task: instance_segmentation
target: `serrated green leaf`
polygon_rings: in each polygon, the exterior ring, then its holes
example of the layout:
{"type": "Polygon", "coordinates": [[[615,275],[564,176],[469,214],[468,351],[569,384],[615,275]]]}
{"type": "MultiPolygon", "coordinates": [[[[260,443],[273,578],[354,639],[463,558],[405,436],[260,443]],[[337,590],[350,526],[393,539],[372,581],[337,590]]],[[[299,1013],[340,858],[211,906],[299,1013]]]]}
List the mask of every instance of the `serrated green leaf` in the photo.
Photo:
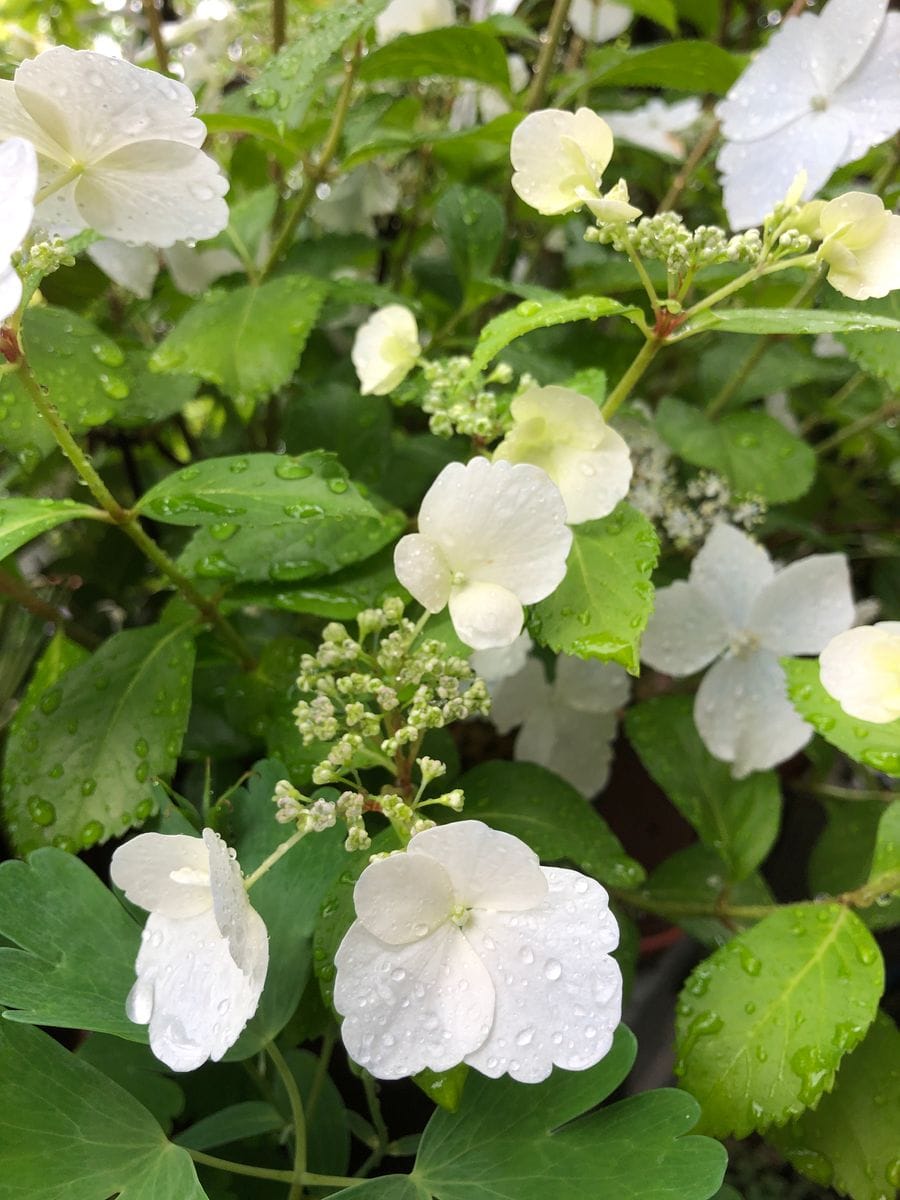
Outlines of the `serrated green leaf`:
{"type": "Polygon", "coordinates": [[[781,812],[781,791],[774,771],[755,772],[742,780],[732,779],[729,765],[713,757],[701,741],[693,717],[693,697],[680,695],[654,698],[629,709],[625,719],[626,734],[648,772],[706,844],[724,860],[731,881],[743,880],[766,858],[778,834],[781,812]]]}
{"type": "Polygon", "coordinates": [[[782,503],[794,500],[809,490],[816,473],[816,456],[811,447],[766,413],[741,411],[727,414],[713,421],[692,406],[674,398],[666,397],[657,409],[656,426],[663,439],[684,461],[717,471],[726,477],[736,493],[758,495],[773,503],[782,503]]]}
{"type": "Polygon", "coordinates": [[[38,697],[33,695],[27,712],[10,728],[3,768],[4,807],[10,836],[19,854],[52,843],[74,852],[120,834],[149,817],[153,804],[152,783],[154,777],[171,778],[187,724],[194,650],[193,635],[183,626],[163,624],[114,634],[89,658],[73,667],[38,697]]]}
{"type": "MultiPolygon", "coordinates": [[[[811,851],[807,871],[810,894],[842,894],[900,871],[900,799],[889,805],[876,800],[826,800],[822,801],[827,817],[827,823],[811,851]]],[[[872,905],[858,910],[858,916],[872,929],[884,929],[900,923],[900,895],[891,897],[891,891],[900,892],[900,881],[893,889],[887,880],[872,905]]]]}
{"type": "Polygon", "coordinates": [[[435,208],[435,222],[447,246],[457,277],[464,292],[472,281],[483,280],[491,269],[503,240],[505,221],[502,203],[493,195],[483,189],[454,184],[442,195],[435,208]]]}
{"type": "MultiPolygon", "coordinates": [[[[128,397],[130,384],[122,368],[125,360],[122,350],[92,323],[68,309],[45,306],[26,309],[22,325],[22,338],[33,373],[72,431],[78,433],[113,420],[120,403],[128,397]]],[[[30,470],[57,446],[54,437],[19,380],[15,370],[0,376],[0,419],[3,448],[17,458],[21,465],[30,470]]]]}
{"type": "Polygon", "coordinates": [[[482,371],[511,342],[535,330],[582,320],[594,320],[609,316],[620,315],[634,322],[636,318],[642,319],[641,310],[634,306],[626,306],[607,297],[584,296],[573,299],[561,298],[553,301],[526,300],[490,321],[483,328],[473,354],[473,366],[482,371]]]}
{"type": "Polygon", "coordinates": [[[599,815],[587,804],[581,794],[558,776],[535,764],[493,761],[479,764],[456,782],[465,794],[465,818],[482,820],[490,826],[513,835],[524,841],[546,862],[570,861],[602,882],[617,887],[636,887],[644,877],[642,867],[625,853],[619,841],[599,815]]]}
{"type": "Polygon", "coordinates": [[[0,1194],[4,1200],[103,1200],[115,1194],[122,1200],[159,1200],[164,1196],[183,1200],[206,1200],[187,1152],[169,1143],[151,1114],[127,1092],[38,1029],[0,1021],[0,1073],[4,1080],[4,1103],[0,1119],[0,1157],[4,1168],[0,1194]]]}
{"type": "Polygon", "coordinates": [[[76,519],[106,519],[106,514],[98,508],[68,499],[24,498],[7,497],[0,499],[0,561],[26,543],[65,522],[76,519]]]}
{"type": "Polygon", "coordinates": [[[13,859],[0,865],[0,932],[19,948],[0,948],[0,1003],[8,1009],[3,1015],[9,1020],[109,1033],[133,1041],[147,1041],[146,1027],[132,1024],[125,1015],[125,999],[134,981],[134,964],[140,944],[140,928],[99,878],[82,861],[54,847],[34,851],[27,864],[13,859]]]}
{"type": "Polygon", "coordinates": [[[856,309],[847,312],[821,309],[734,308],[703,312],[683,326],[679,333],[695,333],[708,330],[728,333],[773,335],[834,333],[883,330],[900,331],[900,321],[856,309]]]}
{"type": "Polygon", "coordinates": [[[795,1122],[773,1133],[772,1140],[796,1169],[815,1182],[853,1200],[893,1200],[900,1185],[900,1143],[897,1135],[900,1110],[900,1033],[888,1015],[879,1012],[862,1043],[842,1061],[832,1093],[823,1096],[815,1111],[806,1112],[795,1122]]]}
{"type": "Polygon", "coordinates": [[[151,1113],[166,1133],[170,1131],[173,1121],[183,1110],[185,1103],[184,1093],[178,1083],[167,1073],[168,1069],[153,1055],[148,1046],[128,1041],[108,1034],[94,1033],[82,1041],[76,1052],[78,1058],[94,1067],[129,1093],[151,1113]]]}
{"type": "Polygon", "coordinates": [[[159,422],[181,411],[195,395],[198,389],[198,380],[188,374],[154,373],[149,368],[150,352],[143,350],[128,350],[122,370],[129,384],[129,393],[117,406],[116,411],[109,423],[118,429],[131,429],[159,422]]]}
{"type": "Polygon", "coordinates": [[[813,659],[782,659],[782,665],[786,673],[788,696],[799,714],[814,727],[823,738],[856,761],[892,776],[900,776],[900,719],[884,724],[866,722],[849,716],[825,690],[820,682],[818,661],[813,659]]]}
{"type": "Polygon", "coordinates": [[[298,125],[303,118],[311,88],[323,70],[337,58],[343,46],[352,39],[365,34],[381,10],[386,7],[388,0],[352,0],[348,3],[331,4],[326,8],[292,14],[291,39],[268,64],[249,88],[249,93],[261,109],[271,110],[277,128],[282,131],[298,125]]]}
{"type": "Polygon", "coordinates": [[[625,60],[590,75],[591,87],[664,87],[674,90],[724,95],[738,78],[744,66],[743,59],[709,42],[682,40],[631,52],[625,60]]]}
{"type": "Polygon", "coordinates": [[[690,1098],[670,1089],[628,1098],[585,1118],[583,1114],[610,1095],[626,1075],[634,1058],[635,1042],[630,1032],[621,1025],[609,1054],[595,1066],[580,1072],[554,1071],[547,1081],[524,1088],[507,1079],[492,1080],[472,1072],[458,1113],[435,1112],[424,1133],[412,1178],[440,1200],[545,1200],[548,1195],[571,1197],[615,1196],[615,1200],[707,1200],[720,1186],[726,1163],[725,1149],[707,1138],[686,1137],[697,1119],[697,1108],[690,1098]]]}
{"type": "MultiPolygon", "coordinates": [[[[869,333],[846,333],[839,335],[839,340],[846,348],[850,357],[862,370],[881,379],[896,392],[900,392],[900,341],[894,332],[869,333]]],[[[900,296],[895,291],[882,299],[868,301],[860,308],[858,301],[834,297],[840,308],[845,304],[854,311],[878,315],[896,320],[900,319],[900,296]]]]}
{"type": "Polygon", "coordinates": [[[193,375],[217,386],[233,399],[243,417],[248,418],[256,403],[276,391],[290,380],[327,294],[327,284],[310,276],[284,275],[256,286],[250,284],[227,291],[218,288],[203,295],[193,304],[151,356],[150,369],[193,375]]]}
{"type": "Polygon", "coordinates": [[[653,608],[653,588],[650,580],[658,555],[658,539],[648,519],[624,501],[609,517],[576,525],[565,577],[556,590],[532,609],[528,622],[530,631],[538,642],[558,652],[619,662],[633,675],[639,672],[639,641],[653,608]]]}
{"type": "Polygon", "coordinates": [[[703,1111],[701,1128],[718,1136],[744,1136],[783,1123],[812,1106],[831,1088],[839,1061],[861,1040],[875,1016],[884,985],[884,965],[876,942],[853,912],[840,904],[803,904],[778,910],[715,952],[694,970],[680,996],[676,1029],[680,1083],[700,1101],[703,1111]]]}
{"type": "Polygon", "coordinates": [[[466,79],[484,83],[505,93],[509,91],[509,72],[504,49],[501,41],[485,28],[449,26],[415,34],[400,35],[367,56],[360,65],[360,78],[368,81],[388,79],[417,81],[426,76],[466,79]]]}

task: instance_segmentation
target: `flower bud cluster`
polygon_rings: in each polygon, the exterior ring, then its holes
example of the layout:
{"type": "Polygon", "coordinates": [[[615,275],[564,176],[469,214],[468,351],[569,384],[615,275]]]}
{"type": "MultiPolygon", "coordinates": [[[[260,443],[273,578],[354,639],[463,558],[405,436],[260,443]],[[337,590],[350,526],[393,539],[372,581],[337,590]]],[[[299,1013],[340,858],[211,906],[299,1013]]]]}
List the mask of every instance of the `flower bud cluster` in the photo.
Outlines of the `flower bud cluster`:
{"type": "Polygon", "coordinates": [[[504,435],[512,424],[509,415],[509,397],[490,388],[490,384],[508,384],[512,378],[512,370],[502,363],[483,382],[472,370],[471,358],[463,356],[425,361],[421,369],[426,391],[418,403],[429,417],[429,429],[437,436],[449,438],[457,433],[489,442],[504,435]]]}
{"type": "Polygon", "coordinates": [[[276,820],[283,824],[295,823],[298,829],[307,832],[320,832],[335,825],[338,812],[336,802],[323,799],[312,799],[303,795],[286,780],[281,780],[276,785],[273,800],[277,807],[276,820]]]}
{"type": "Polygon", "coordinates": [[[725,479],[712,472],[704,471],[688,482],[682,493],[676,486],[662,505],[661,522],[666,535],[680,549],[691,548],[703,542],[715,524],[723,522],[749,531],[761,523],[767,511],[765,503],[760,497],[750,495],[734,496],[725,479]]]}
{"type": "Polygon", "coordinates": [[[74,266],[75,256],[66,241],[60,237],[54,237],[49,240],[32,244],[27,252],[22,251],[12,257],[14,261],[18,259],[21,265],[38,274],[43,278],[60,268],[74,266]]]}
{"type": "Polygon", "coordinates": [[[618,252],[626,252],[629,245],[641,258],[662,261],[670,272],[680,273],[726,262],[745,262],[752,265],[760,260],[763,252],[763,241],[758,228],[730,236],[720,226],[700,225],[693,232],[686,227],[681,216],[673,212],[664,212],[651,217],[643,217],[632,227],[608,224],[586,231],[585,240],[612,245],[618,252]]]}

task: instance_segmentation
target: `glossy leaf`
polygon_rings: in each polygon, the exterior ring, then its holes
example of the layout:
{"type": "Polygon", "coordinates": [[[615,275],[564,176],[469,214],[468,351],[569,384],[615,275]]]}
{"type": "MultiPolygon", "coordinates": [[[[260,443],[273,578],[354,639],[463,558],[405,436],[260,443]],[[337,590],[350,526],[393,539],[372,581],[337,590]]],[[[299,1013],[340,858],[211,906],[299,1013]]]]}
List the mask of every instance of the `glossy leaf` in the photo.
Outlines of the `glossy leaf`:
{"type": "Polygon", "coordinates": [[[649,773],[698,834],[704,843],[724,860],[730,881],[745,879],[767,856],[778,834],[781,812],[781,794],[777,776],[773,771],[755,772],[740,781],[732,779],[729,765],[713,757],[701,741],[693,719],[693,697],[680,695],[659,697],[634,706],[625,716],[626,735],[649,773]]]}
{"type": "Polygon", "coordinates": [[[3,770],[4,803],[10,836],[19,854],[51,843],[73,852],[118,835],[147,819],[153,808],[152,779],[170,777],[173,772],[188,719],[194,647],[191,631],[183,626],[162,624],[113,634],[91,657],[66,670],[56,682],[37,693],[45,678],[39,673],[26,698],[26,710],[10,729],[3,770]]]}
{"type": "Polygon", "coordinates": [[[448,249],[457,276],[464,291],[472,281],[483,279],[489,272],[502,244],[505,224],[502,204],[495,196],[481,189],[456,184],[450,187],[441,197],[436,206],[435,221],[448,249]]]}
{"type": "Polygon", "coordinates": [[[724,95],[736,80],[743,69],[743,59],[708,42],[684,40],[634,51],[623,61],[591,75],[590,83],[596,87],[666,87],[674,90],[724,95]]]}
{"type": "MultiPolygon", "coordinates": [[[[894,332],[870,333],[847,333],[839,335],[838,339],[846,348],[850,357],[862,370],[881,379],[895,391],[900,391],[900,341],[894,332]]],[[[859,302],[848,299],[844,301],[848,309],[900,320],[900,297],[895,290],[885,298],[866,302],[860,310],[859,302]]]]}
{"type": "Polygon", "coordinates": [[[105,519],[105,513],[98,508],[66,499],[56,500],[44,498],[24,498],[6,497],[0,499],[0,561],[25,544],[44,533],[68,521],[76,519],[105,519]]]}
{"type": "Polygon", "coordinates": [[[817,659],[785,659],[781,661],[785,671],[789,698],[800,715],[813,726],[823,738],[853,759],[875,770],[894,776],[900,776],[900,719],[883,724],[867,722],[847,715],[838,702],[827,693],[820,682],[817,659]]]}
{"type": "Polygon", "coordinates": [[[800,904],[777,911],[715,952],[692,972],[680,996],[676,1029],[680,1083],[702,1104],[701,1128],[718,1136],[744,1136],[784,1123],[817,1103],[823,1092],[831,1089],[840,1060],[860,1042],[875,1016],[884,985],[884,965],[876,942],[853,912],[840,904],[800,904]]]}
{"type": "Polygon", "coordinates": [[[873,930],[900,924],[900,893],[900,877],[900,800],[887,805],[877,800],[838,800],[824,799],[823,803],[827,818],[827,824],[812,849],[807,871],[810,894],[838,894],[860,888],[877,880],[881,890],[873,894],[874,903],[858,910],[858,916],[873,930]],[[892,886],[890,876],[897,877],[892,886]]]}
{"type": "Polygon", "coordinates": [[[438,76],[478,81],[505,92],[509,90],[509,74],[503,44],[485,28],[450,26],[410,35],[401,35],[368,55],[361,64],[360,77],[369,81],[389,79],[400,80],[418,80],[426,76],[438,76]]]}
{"type": "Polygon", "coordinates": [[[848,311],[819,309],[733,308],[703,312],[682,327],[679,332],[697,332],[710,329],[719,332],[772,335],[797,334],[847,333],[886,330],[900,333],[900,320],[855,309],[848,311]]]}
{"type": "Polygon", "coordinates": [[[653,588],[650,579],[657,560],[658,540],[649,520],[627,503],[621,503],[609,517],[576,525],[565,577],[556,590],[532,609],[527,627],[538,642],[558,652],[619,662],[632,674],[638,674],[640,637],[653,608],[653,588]]]}
{"type": "Polygon", "coordinates": [[[511,342],[534,330],[582,320],[596,320],[604,317],[620,315],[632,321],[642,316],[640,310],[633,306],[626,306],[607,297],[583,296],[574,299],[560,298],[552,301],[526,300],[489,321],[482,330],[473,354],[473,365],[481,371],[511,342]]]}

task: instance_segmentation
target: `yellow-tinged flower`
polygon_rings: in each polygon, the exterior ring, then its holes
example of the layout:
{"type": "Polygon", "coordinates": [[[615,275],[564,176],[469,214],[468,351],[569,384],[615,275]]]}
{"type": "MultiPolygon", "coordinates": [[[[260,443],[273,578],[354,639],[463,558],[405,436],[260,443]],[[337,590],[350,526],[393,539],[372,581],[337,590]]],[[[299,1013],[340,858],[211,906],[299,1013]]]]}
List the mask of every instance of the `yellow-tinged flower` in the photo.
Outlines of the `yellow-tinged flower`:
{"type": "Polygon", "coordinates": [[[512,180],[513,189],[529,205],[544,215],[557,215],[576,211],[600,201],[602,176],[613,154],[613,135],[606,122],[589,108],[580,108],[575,113],[554,109],[541,110],[527,116],[517,127],[512,136],[510,150],[511,161],[515,171],[512,180]]]}
{"type": "Polygon", "coordinates": [[[870,626],[860,626],[841,633],[832,639],[821,653],[819,661],[820,678],[822,685],[848,715],[864,721],[883,724],[900,718],[900,622],[889,621],[870,626]]]}
{"type": "Polygon", "coordinates": [[[887,211],[879,197],[864,192],[849,192],[823,205],[819,215],[819,234],[823,240],[817,256],[829,266],[827,278],[833,287],[848,297],[858,300],[883,297],[900,286],[900,217],[887,211]]]}

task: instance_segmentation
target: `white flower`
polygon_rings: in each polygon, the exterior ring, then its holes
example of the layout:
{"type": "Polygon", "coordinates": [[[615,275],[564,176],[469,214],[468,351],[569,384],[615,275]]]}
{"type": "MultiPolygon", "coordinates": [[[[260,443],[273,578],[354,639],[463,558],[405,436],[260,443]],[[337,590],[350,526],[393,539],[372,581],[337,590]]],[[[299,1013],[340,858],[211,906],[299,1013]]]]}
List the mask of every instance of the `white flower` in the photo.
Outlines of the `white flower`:
{"type": "Polygon", "coordinates": [[[813,731],[788,702],[780,656],[818,654],[833,636],[851,626],[854,614],[847,560],[843,554],[813,555],[777,571],[764,548],[730,525],[716,524],[692,564],[688,582],[679,581],[655,593],[655,609],[643,638],[642,659],[655,669],[676,676],[688,676],[717,660],[699,685],[693,712],[701,739],[715,757],[733,764],[732,773],[737,779],[789,759],[810,740],[813,731]]]}
{"type": "Polygon", "coordinates": [[[572,536],[565,523],[565,506],[559,491],[543,470],[528,464],[491,463],[478,457],[467,464],[451,463],[442,470],[422,501],[418,520],[419,532],[399,539],[393,560],[398,579],[424,607],[435,614],[448,605],[454,627],[461,640],[476,650],[510,645],[520,634],[524,618],[522,605],[536,603],[554,591],[564,577],[572,536]]]}
{"type": "Polygon", "coordinates": [[[670,105],[657,98],[651,99],[641,107],[629,111],[604,113],[603,116],[615,137],[663,156],[678,159],[684,158],[685,148],[682,139],[674,135],[684,131],[696,123],[702,112],[702,103],[697,99],[692,97],[670,105]]]}
{"type": "Polygon", "coordinates": [[[317,200],[311,210],[313,218],[323,229],[343,233],[360,233],[373,238],[376,233],[374,218],[394,212],[400,200],[400,190],[395,180],[376,162],[368,162],[353,170],[332,185],[328,194],[317,200]]]}
{"type": "Polygon", "coordinates": [[[11,265],[11,256],[20,246],[31,226],[34,210],[33,201],[37,183],[37,161],[33,145],[19,137],[0,144],[0,323],[18,309],[22,294],[21,278],[11,265]]]}
{"type": "Polygon", "coordinates": [[[494,451],[494,460],[531,463],[542,468],[559,488],[566,506],[568,523],[574,524],[608,515],[628,492],[632,475],[632,466],[628,446],[622,437],[606,423],[595,403],[589,398],[568,388],[551,386],[530,388],[513,399],[510,410],[514,421],[512,429],[494,451]]]}
{"type": "Polygon", "coordinates": [[[849,192],[823,205],[818,213],[818,234],[823,240],[817,256],[829,265],[827,280],[840,293],[857,300],[884,297],[891,291],[900,287],[900,217],[886,210],[880,198],[870,193],[849,192]]]}
{"type": "Polygon", "coordinates": [[[493,684],[488,680],[492,701],[490,717],[500,733],[505,734],[520,725],[514,746],[514,759],[539,764],[554,772],[589,798],[601,791],[607,782],[617,724],[617,711],[628,701],[631,683],[625,669],[615,663],[583,660],[561,654],[557,659],[554,682],[549,684],[542,662],[530,658],[520,672],[493,684]]]}
{"type": "MultiPolygon", "coordinates": [[[[473,127],[480,121],[485,124],[510,111],[510,104],[497,89],[470,82],[463,82],[452,106],[448,123],[450,130],[461,130],[473,127]]],[[[516,53],[507,56],[510,87],[514,93],[519,93],[528,85],[530,72],[524,58],[516,53]]]]}
{"type": "Polygon", "coordinates": [[[416,34],[456,24],[455,6],[452,0],[392,0],[376,19],[375,26],[377,43],[382,45],[402,34],[416,34]]]}
{"type": "Polygon", "coordinates": [[[428,1069],[441,1072],[464,1061],[494,1079],[506,1073],[517,1081],[533,1083],[546,1079],[554,1065],[575,1071],[591,1067],[608,1052],[621,1012],[621,973],[610,953],[618,944],[618,927],[599,883],[572,870],[541,867],[536,855],[520,840],[475,821],[461,821],[416,834],[406,852],[370,864],[360,877],[353,894],[357,917],[337,950],[334,1004],[344,1018],[341,1035],[352,1058],[378,1078],[394,1079],[428,1069]]]}
{"type": "MultiPolygon", "coordinates": [[[[555,109],[540,110],[525,117],[512,133],[510,155],[513,168],[512,187],[524,202],[546,216],[573,212],[587,205],[592,208],[602,200],[600,188],[603,174],[612,156],[613,136],[606,122],[590,109],[582,107],[574,113],[555,109]]],[[[639,215],[639,210],[635,208],[632,215],[639,215]]]]}
{"type": "Polygon", "coordinates": [[[242,264],[235,254],[224,248],[195,249],[182,242],[159,252],[151,246],[138,246],[105,238],[88,247],[87,254],[115,283],[142,298],[150,297],[160,266],[160,256],[168,269],[173,282],[178,291],[188,295],[200,295],[215,281],[223,276],[243,270],[242,264]]]}
{"type": "Polygon", "coordinates": [[[0,137],[20,135],[33,142],[40,159],[41,198],[35,219],[51,232],[67,235],[89,227],[106,237],[165,248],[180,240],[199,240],[213,236],[226,226],[229,213],[222,197],[229,187],[215,162],[200,150],[207,134],[204,124],[191,115],[197,105],[186,86],[118,59],[59,45],[19,65],[13,81],[0,81],[0,137]]]}
{"type": "Polygon", "coordinates": [[[900,719],[900,622],[888,621],[848,630],[834,637],[822,651],[819,661],[820,678],[822,685],[848,715],[864,721],[882,724],[900,719]]]}
{"type": "Polygon", "coordinates": [[[403,305],[392,304],[378,310],[357,330],[351,353],[351,358],[359,379],[361,394],[386,395],[398,386],[417,362],[420,354],[417,323],[413,313],[403,305]]]}
{"type": "Polygon", "coordinates": [[[900,124],[900,13],[887,14],[887,0],[829,0],[819,15],[807,13],[786,20],[716,108],[725,141],[716,163],[723,177],[725,207],[732,226],[737,229],[760,223],[784,196],[797,171],[807,170],[806,199],[821,189],[836,168],[856,160],[874,146],[892,136],[900,124]]]}
{"type": "Polygon", "coordinates": [[[613,0],[572,0],[568,15],[569,23],[577,35],[588,41],[599,43],[616,38],[627,29],[634,17],[634,11],[625,5],[617,3],[613,0]]]}
{"type": "Polygon", "coordinates": [[[206,828],[201,838],[183,835],[141,834],[117,849],[112,858],[111,878],[131,902],[150,911],[136,963],[137,980],[127,999],[127,1013],[132,1022],[149,1025],[150,1046],[155,1056],[175,1071],[193,1070],[209,1059],[219,1061],[256,1011],[267,971],[268,945],[265,924],[249,903],[235,855],[212,829],[206,828]]]}
{"type": "Polygon", "coordinates": [[[526,666],[533,643],[529,635],[524,632],[507,646],[485,650],[473,651],[469,658],[469,662],[476,674],[484,680],[493,693],[494,686],[509,677],[517,674],[526,666]]]}

